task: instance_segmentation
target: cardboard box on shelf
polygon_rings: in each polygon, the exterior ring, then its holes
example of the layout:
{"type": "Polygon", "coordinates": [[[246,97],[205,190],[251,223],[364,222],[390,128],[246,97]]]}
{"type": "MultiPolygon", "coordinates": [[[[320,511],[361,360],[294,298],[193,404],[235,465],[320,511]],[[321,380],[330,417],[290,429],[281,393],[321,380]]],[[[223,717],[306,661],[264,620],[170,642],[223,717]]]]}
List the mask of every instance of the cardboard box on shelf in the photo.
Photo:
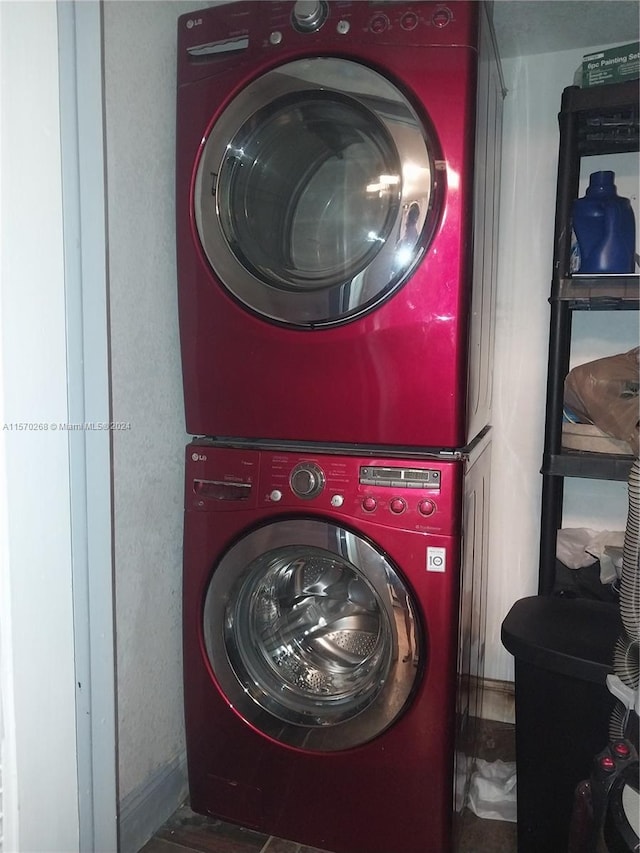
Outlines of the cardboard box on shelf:
{"type": "Polygon", "coordinates": [[[635,79],[640,76],[640,42],[629,44],[589,53],[583,57],[582,67],[581,84],[583,88],[635,79]]]}

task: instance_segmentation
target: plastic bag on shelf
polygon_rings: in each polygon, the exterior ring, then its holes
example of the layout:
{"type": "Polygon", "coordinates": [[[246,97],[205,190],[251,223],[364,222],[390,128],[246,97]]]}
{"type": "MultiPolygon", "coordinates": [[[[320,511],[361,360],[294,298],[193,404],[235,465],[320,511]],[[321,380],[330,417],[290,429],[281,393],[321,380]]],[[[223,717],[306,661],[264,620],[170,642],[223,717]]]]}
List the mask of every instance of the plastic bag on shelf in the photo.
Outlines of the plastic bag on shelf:
{"type": "MultiPolygon", "coordinates": [[[[571,569],[579,569],[593,564],[598,560],[606,565],[606,572],[610,573],[613,555],[612,549],[622,547],[624,539],[624,531],[600,531],[587,528],[563,528],[557,531],[556,557],[566,566],[571,569]]],[[[609,579],[603,581],[601,572],[601,579],[603,583],[609,583],[609,579]]]]}
{"type": "Polygon", "coordinates": [[[640,346],[629,351],[583,364],[572,369],[566,377],[564,387],[564,404],[570,415],[571,419],[580,423],[593,424],[608,435],[625,442],[629,445],[629,452],[637,457],[640,448],[639,431],[640,346]]]}

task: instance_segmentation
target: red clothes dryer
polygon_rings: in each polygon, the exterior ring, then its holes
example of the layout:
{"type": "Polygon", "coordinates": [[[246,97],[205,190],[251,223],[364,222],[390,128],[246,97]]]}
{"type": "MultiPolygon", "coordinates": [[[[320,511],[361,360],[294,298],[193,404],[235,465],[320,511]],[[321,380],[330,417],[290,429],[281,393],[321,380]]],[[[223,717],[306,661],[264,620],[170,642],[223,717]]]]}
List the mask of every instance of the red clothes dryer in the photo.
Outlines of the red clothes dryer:
{"type": "Polygon", "coordinates": [[[306,449],[286,451],[197,440],[187,447],[184,570],[184,680],[186,733],[191,807],[196,811],[336,853],[450,853],[454,844],[454,813],[463,807],[465,783],[472,768],[473,736],[484,647],[486,545],[490,443],[486,434],[470,452],[445,461],[435,456],[352,456],[306,449]]]}
{"type": "Polygon", "coordinates": [[[206,9],[179,18],[177,118],[177,243],[180,324],[187,430],[195,435],[443,448],[463,447],[488,421],[493,327],[494,235],[497,207],[501,86],[485,5],[477,2],[320,2],[242,2],[206,9]]]}

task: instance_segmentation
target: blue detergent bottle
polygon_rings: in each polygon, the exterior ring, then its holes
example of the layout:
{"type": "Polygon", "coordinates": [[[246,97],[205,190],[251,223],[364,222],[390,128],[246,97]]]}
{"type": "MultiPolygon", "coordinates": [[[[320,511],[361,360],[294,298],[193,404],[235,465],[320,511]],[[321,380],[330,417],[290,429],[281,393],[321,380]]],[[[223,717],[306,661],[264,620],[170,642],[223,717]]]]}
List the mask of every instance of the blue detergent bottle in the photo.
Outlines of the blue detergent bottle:
{"type": "Polygon", "coordinates": [[[617,195],[613,171],[599,171],[591,174],[585,196],[574,201],[572,209],[572,224],[577,244],[578,257],[571,267],[581,274],[626,274],[634,272],[635,241],[635,218],[629,199],[617,195]]]}

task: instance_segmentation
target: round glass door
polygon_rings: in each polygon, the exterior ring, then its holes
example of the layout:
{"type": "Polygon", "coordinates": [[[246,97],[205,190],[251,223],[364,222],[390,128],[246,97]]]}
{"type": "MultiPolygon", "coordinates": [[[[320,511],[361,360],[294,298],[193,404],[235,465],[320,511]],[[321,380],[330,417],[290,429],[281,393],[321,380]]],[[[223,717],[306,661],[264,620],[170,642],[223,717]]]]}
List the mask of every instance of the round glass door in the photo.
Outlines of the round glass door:
{"type": "Polygon", "coordinates": [[[203,145],[197,167],[193,201],[197,231],[205,255],[225,287],[245,306],[268,319],[296,326],[313,326],[344,322],[375,306],[400,286],[423,253],[434,230],[442,187],[436,181],[430,141],[424,126],[404,95],[383,76],[357,63],[332,57],[291,62],[269,72],[247,86],[216,120],[203,145]]]}
{"type": "Polygon", "coordinates": [[[283,743],[324,751],[347,748],[370,740],[390,725],[405,708],[419,672],[416,630],[415,611],[409,592],[388,560],[367,541],[338,526],[314,520],[280,521],[252,531],[226,553],[214,571],[205,602],[203,627],[205,645],[212,671],[227,699],[250,724],[283,743]],[[413,636],[413,649],[407,648],[413,636]]]}

